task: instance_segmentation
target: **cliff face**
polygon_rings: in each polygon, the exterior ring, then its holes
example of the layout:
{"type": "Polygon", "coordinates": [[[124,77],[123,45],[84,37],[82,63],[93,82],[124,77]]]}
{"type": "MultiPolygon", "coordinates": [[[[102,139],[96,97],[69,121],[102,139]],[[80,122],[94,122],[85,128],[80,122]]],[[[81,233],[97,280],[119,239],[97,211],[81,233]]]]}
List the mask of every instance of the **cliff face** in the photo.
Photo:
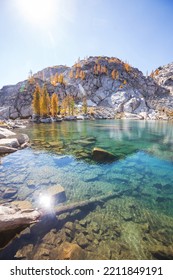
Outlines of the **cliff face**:
{"type": "Polygon", "coordinates": [[[153,77],[146,77],[136,68],[134,68],[116,58],[104,57],[89,57],[88,59],[82,60],[71,67],[61,66],[49,67],[33,75],[34,81],[24,81],[12,86],[5,86],[0,91],[0,115],[5,115],[12,118],[23,117],[28,117],[32,115],[32,110],[31,106],[32,98],[36,82],[42,86],[45,81],[50,95],[54,92],[58,94],[60,101],[65,96],[69,94],[74,96],[76,102],[80,102],[85,95],[89,104],[104,108],[110,111],[111,110],[113,115],[119,115],[127,118],[129,117],[155,119],[163,115],[165,119],[165,112],[173,110],[173,64],[162,67],[155,71],[153,77]],[[52,78],[57,74],[63,74],[64,79],[63,83],[59,83],[52,78]],[[159,114],[162,110],[163,114],[159,114]]]}
{"type": "Polygon", "coordinates": [[[152,107],[156,110],[157,110],[169,118],[173,118],[173,63],[171,63],[166,65],[155,70],[152,76],[153,76],[153,80],[157,83],[159,87],[159,91],[156,91],[155,96],[150,96],[148,99],[148,105],[152,107]]]}
{"type": "Polygon", "coordinates": [[[164,87],[165,88],[169,91],[170,91],[171,94],[173,94],[173,62],[171,63],[170,63],[155,70],[153,77],[157,84],[159,84],[159,85],[164,87]]]}

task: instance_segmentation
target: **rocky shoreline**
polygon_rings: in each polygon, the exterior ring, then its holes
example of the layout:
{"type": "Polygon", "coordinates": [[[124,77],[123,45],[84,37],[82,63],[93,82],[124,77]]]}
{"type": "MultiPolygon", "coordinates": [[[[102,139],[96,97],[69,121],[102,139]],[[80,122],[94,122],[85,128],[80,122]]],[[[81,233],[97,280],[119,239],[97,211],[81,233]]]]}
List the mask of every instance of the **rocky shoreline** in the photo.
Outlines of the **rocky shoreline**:
{"type": "Polygon", "coordinates": [[[14,128],[24,128],[27,126],[20,125],[15,124],[9,121],[5,124],[1,124],[0,127],[0,155],[9,154],[7,153],[12,153],[20,149],[23,149],[29,146],[29,140],[30,142],[28,135],[27,135],[23,133],[17,134],[11,130],[9,129],[14,128]]]}

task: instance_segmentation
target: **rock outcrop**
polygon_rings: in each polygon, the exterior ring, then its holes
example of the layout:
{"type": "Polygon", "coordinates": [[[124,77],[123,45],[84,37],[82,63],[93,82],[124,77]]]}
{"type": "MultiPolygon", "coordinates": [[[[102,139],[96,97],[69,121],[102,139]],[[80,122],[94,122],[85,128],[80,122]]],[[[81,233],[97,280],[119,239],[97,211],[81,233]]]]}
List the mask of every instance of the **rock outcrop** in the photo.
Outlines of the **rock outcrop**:
{"type": "Polygon", "coordinates": [[[13,132],[5,128],[1,128],[0,126],[0,139],[7,138],[13,136],[17,135],[13,132]]]}
{"type": "Polygon", "coordinates": [[[21,148],[26,148],[29,144],[29,137],[25,134],[17,134],[5,128],[0,128],[0,155],[8,153],[11,153],[16,151],[21,148]]]}
{"type": "Polygon", "coordinates": [[[20,209],[9,207],[1,205],[0,208],[0,232],[5,231],[6,231],[17,228],[23,225],[28,225],[35,222],[39,219],[40,215],[40,214],[37,210],[31,209],[20,210],[20,209]]]}
{"type": "MultiPolygon", "coordinates": [[[[8,118],[9,117],[15,119],[19,117],[26,118],[32,116],[32,108],[31,106],[33,93],[37,82],[41,87],[45,82],[50,96],[54,91],[58,95],[60,102],[67,95],[73,95],[76,103],[81,102],[84,96],[87,98],[88,106],[94,108],[93,118],[100,114],[95,114],[95,109],[104,108],[105,114],[114,118],[115,116],[129,118],[148,119],[169,118],[173,108],[173,69],[173,64],[169,64],[158,68],[151,77],[145,77],[142,72],[117,58],[111,57],[91,57],[80,61],[71,67],[63,66],[48,67],[34,74],[32,78],[12,86],[4,86],[0,91],[0,117],[8,118]],[[63,75],[63,82],[52,81],[52,78],[56,75],[63,75]]],[[[101,113],[100,118],[103,118],[101,113]]]]}
{"type": "Polygon", "coordinates": [[[170,63],[166,65],[158,68],[155,71],[153,75],[153,77],[157,84],[167,89],[172,95],[173,93],[173,63],[170,63]]]}
{"type": "Polygon", "coordinates": [[[159,85],[159,89],[163,89],[162,90],[156,91],[155,96],[151,96],[147,99],[147,103],[156,113],[157,118],[166,119],[173,118],[173,63],[171,63],[157,69],[156,69],[154,73],[152,73],[152,76],[155,82],[159,85]]]}

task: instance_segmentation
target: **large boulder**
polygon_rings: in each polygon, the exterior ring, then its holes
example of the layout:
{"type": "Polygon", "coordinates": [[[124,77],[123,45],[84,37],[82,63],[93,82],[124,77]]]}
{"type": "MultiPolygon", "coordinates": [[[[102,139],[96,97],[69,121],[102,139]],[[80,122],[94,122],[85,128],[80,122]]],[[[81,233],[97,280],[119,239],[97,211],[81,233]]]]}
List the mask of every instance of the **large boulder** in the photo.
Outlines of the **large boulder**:
{"type": "Polygon", "coordinates": [[[97,161],[98,162],[111,162],[118,159],[118,157],[117,157],[111,153],[103,149],[96,147],[95,147],[92,152],[92,156],[93,160],[97,161]]]}
{"type": "Polygon", "coordinates": [[[0,139],[11,137],[17,135],[15,133],[5,128],[1,128],[0,126],[0,139]]]}
{"type": "Polygon", "coordinates": [[[125,112],[124,115],[124,117],[122,118],[128,119],[141,120],[143,119],[143,116],[139,114],[140,115],[137,114],[125,112]]]}
{"type": "Polygon", "coordinates": [[[14,148],[18,148],[20,146],[18,141],[17,138],[10,138],[8,139],[0,139],[0,146],[5,146],[14,148]]]}
{"type": "Polygon", "coordinates": [[[0,205],[0,232],[1,232],[17,228],[24,225],[28,225],[37,221],[40,217],[40,213],[36,210],[29,209],[22,210],[22,211],[15,208],[9,207],[11,206],[6,206],[0,205]]]}
{"type": "Polygon", "coordinates": [[[23,143],[28,143],[29,142],[29,138],[27,134],[19,134],[18,136],[17,134],[17,139],[20,145],[25,144],[23,143]]]}

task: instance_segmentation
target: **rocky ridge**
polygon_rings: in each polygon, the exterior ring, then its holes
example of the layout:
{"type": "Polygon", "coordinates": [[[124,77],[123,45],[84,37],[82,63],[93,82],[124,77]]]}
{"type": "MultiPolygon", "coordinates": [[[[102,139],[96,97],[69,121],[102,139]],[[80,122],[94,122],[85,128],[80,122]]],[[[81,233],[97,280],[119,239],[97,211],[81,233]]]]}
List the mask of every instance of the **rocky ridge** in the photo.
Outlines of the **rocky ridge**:
{"type": "Polygon", "coordinates": [[[80,102],[86,96],[89,106],[93,108],[93,117],[97,109],[96,117],[101,118],[111,116],[111,118],[117,117],[122,118],[149,119],[167,119],[172,118],[173,104],[173,82],[172,78],[173,68],[173,63],[158,68],[151,77],[146,77],[136,68],[134,68],[115,57],[90,57],[84,60],[80,60],[71,67],[63,66],[59,66],[49,67],[33,75],[32,80],[27,80],[11,86],[4,86],[0,91],[0,118],[26,118],[32,116],[32,108],[31,106],[33,93],[37,82],[41,86],[46,83],[49,94],[56,92],[60,101],[67,95],[73,95],[76,103],[80,102]],[[56,82],[52,83],[52,77],[57,74],[63,74],[64,82],[60,83],[56,82]],[[97,111],[102,107],[100,115],[97,111]]]}

